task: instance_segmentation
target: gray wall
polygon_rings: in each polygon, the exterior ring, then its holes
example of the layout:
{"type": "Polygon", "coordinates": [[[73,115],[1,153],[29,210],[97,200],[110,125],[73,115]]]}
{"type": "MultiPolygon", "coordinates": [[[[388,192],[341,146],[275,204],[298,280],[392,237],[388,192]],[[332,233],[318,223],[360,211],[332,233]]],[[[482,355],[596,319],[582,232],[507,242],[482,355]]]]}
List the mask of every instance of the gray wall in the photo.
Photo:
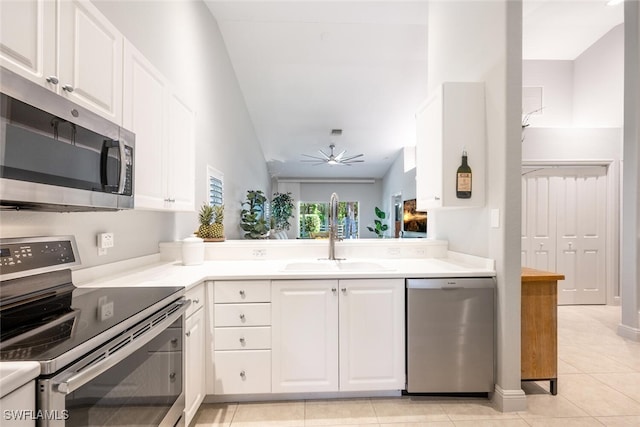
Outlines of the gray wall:
{"type": "MultiPolygon", "coordinates": [[[[240,234],[239,223],[240,205],[248,189],[261,189],[270,194],[270,183],[263,154],[259,145],[216,21],[202,1],[120,1],[101,0],[94,2],[98,8],[175,86],[178,92],[186,98],[195,112],[196,168],[195,202],[197,207],[206,200],[206,165],[209,164],[224,173],[226,213],[225,228],[227,238],[238,238],[240,234]]],[[[78,242],[83,268],[150,254],[158,253],[158,242],[184,238],[197,228],[197,213],[172,213],[141,211],[75,213],[1,212],[0,237],[11,237],[60,234],[74,234],[78,242]],[[105,256],[97,257],[96,233],[106,231],[114,233],[115,247],[105,256]]]]}

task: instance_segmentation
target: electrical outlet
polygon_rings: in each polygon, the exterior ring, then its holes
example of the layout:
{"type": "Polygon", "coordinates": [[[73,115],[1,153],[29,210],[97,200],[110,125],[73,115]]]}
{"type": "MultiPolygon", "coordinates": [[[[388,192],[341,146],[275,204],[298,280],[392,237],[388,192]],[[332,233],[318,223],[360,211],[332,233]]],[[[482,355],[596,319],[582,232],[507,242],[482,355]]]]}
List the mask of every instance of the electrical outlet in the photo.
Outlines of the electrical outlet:
{"type": "Polygon", "coordinates": [[[107,296],[103,296],[99,298],[97,303],[98,309],[98,318],[102,321],[108,320],[114,316],[114,301],[109,302],[107,296]]]}
{"type": "Polygon", "coordinates": [[[395,256],[397,257],[401,255],[401,251],[399,247],[389,247],[387,250],[389,256],[395,256]]]}
{"type": "Polygon", "coordinates": [[[253,249],[253,256],[256,258],[264,258],[266,255],[266,249],[253,249]]]}
{"type": "Polygon", "coordinates": [[[98,236],[98,247],[103,249],[110,248],[114,246],[114,237],[113,233],[99,233],[98,236]]]}

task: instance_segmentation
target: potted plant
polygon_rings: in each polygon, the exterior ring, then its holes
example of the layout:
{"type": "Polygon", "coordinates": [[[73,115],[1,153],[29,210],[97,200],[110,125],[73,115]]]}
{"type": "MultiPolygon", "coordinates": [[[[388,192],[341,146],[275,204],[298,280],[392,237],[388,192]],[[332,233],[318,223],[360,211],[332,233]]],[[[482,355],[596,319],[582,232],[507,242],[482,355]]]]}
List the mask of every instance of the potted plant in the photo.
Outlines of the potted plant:
{"type": "Polygon", "coordinates": [[[260,239],[264,238],[269,230],[269,226],[264,217],[264,206],[267,199],[261,190],[249,190],[247,192],[246,201],[242,203],[243,208],[241,212],[241,220],[240,227],[245,231],[244,238],[247,239],[260,239]]]}
{"type": "Polygon", "coordinates": [[[375,232],[378,238],[382,238],[384,233],[388,229],[388,225],[382,223],[382,220],[386,219],[386,213],[381,210],[377,207],[375,207],[375,214],[378,219],[374,219],[375,227],[367,226],[367,229],[372,232],[375,232]]]}
{"type": "Polygon", "coordinates": [[[274,230],[289,230],[290,226],[289,219],[293,216],[294,204],[294,200],[291,196],[291,192],[284,193],[276,192],[272,200],[271,211],[273,226],[274,230]]]}

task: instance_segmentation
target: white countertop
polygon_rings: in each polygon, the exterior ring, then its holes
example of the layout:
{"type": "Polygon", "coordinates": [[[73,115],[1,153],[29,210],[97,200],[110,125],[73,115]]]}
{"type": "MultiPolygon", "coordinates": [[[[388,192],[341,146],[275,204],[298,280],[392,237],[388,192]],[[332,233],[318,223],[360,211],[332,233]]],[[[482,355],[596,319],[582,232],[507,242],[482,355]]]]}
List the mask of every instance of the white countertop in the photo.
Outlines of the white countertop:
{"type": "MultiPolygon", "coordinates": [[[[298,258],[209,260],[194,266],[185,266],[179,261],[162,261],[162,257],[158,254],[101,266],[73,271],[73,283],[80,287],[182,286],[188,288],[205,280],[248,280],[271,279],[281,280],[296,279],[352,279],[375,278],[428,278],[451,277],[495,277],[495,268],[493,260],[448,251],[444,249],[439,252],[447,255],[442,257],[392,258],[347,256],[347,260],[339,261],[319,260],[318,257],[298,258]]],[[[38,362],[0,362],[0,394],[5,395],[37,377],[41,370],[38,362]]],[[[401,251],[419,250],[418,254],[424,254],[419,245],[402,243],[401,251]]],[[[269,252],[275,252],[274,248],[296,247],[292,245],[272,245],[266,246],[269,252]]],[[[357,242],[358,245],[377,244],[369,242],[357,242]]],[[[211,246],[218,252],[223,246],[211,246]]],[[[394,249],[393,254],[404,254],[394,249]]],[[[364,250],[359,246],[358,251],[364,250]]]]}
{"type": "Polygon", "coordinates": [[[39,376],[40,372],[40,364],[37,362],[2,362],[0,365],[0,399],[39,376]]]}
{"type": "Polygon", "coordinates": [[[157,262],[98,279],[81,282],[74,279],[75,286],[84,287],[169,286],[180,286],[189,287],[205,280],[312,279],[400,278],[475,277],[492,277],[496,275],[491,261],[456,253],[449,253],[449,258],[382,259],[355,258],[335,262],[313,258],[307,259],[270,260],[242,260],[204,261],[201,265],[185,266],[179,261],[167,262],[157,262]]]}

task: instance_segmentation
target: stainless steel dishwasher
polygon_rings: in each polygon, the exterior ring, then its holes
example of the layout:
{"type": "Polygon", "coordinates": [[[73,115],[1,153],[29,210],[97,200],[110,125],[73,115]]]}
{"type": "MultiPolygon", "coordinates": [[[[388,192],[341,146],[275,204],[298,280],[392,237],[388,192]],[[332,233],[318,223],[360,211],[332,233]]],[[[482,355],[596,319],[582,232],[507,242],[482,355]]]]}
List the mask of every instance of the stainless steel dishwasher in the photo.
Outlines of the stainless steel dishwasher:
{"type": "Polygon", "coordinates": [[[406,279],[407,303],[406,329],[407,333],[407,393],[481,393],[494,391],[495,278],[484,278],[406,279]]]}

